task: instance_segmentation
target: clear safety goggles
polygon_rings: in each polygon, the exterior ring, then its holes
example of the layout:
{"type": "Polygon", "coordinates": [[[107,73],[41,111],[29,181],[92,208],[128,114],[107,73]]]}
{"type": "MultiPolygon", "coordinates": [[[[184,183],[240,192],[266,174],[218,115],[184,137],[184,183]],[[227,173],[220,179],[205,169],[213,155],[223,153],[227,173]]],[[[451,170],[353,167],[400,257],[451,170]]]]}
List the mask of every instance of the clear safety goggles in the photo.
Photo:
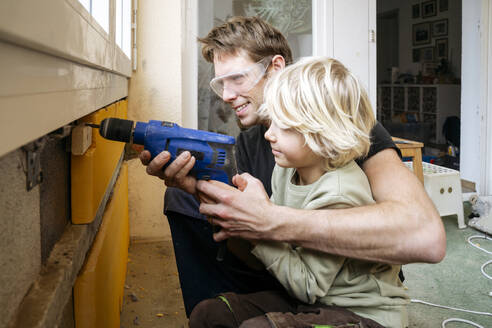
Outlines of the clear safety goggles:
{"type": "Polygon", "coordinates": [[[237,93],[235,94],[245,93],[251,90],[260,80],[264,76],[267,69],[271,62],[272,56],[270,56],[262,59],[245,70],[224,75],[213,78],[210,82],[211,89],[221,98],[223,98],[224,89],[237,93]]]}

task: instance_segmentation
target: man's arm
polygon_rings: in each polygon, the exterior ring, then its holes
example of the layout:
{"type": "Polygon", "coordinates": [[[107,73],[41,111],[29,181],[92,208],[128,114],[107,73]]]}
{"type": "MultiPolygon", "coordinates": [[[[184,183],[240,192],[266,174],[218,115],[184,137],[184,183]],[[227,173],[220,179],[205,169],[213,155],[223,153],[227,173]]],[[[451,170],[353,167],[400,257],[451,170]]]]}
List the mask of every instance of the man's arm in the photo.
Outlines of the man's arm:
{"type": "Polygon", "coordinates": [[[213,221],[223,228],[214,238],[220,240],[233,236],[254,240],[261,239],[287,242],[337,255],[374,261],[401,264],[413,262],[439,262],[444,257],[446,244],[444,229],[439,215],[420,182],[411,171],[403,165],[394,150],[386,149],[374,155],[363,164],[363,169],[368,177],[376,204],[348,209],[324,210],[300,210],[275,205],[270,202],[259,180],[245,174],[241,191],[224,189],[217,185],[202,181],[197,184],[197,189],[216,200],[217,204],[201,204],[200,211],[205,214],[222,218],[213,221]]]}
{"type": "MultiPolygon", "coordinates": [[[[375,220],[380,215],[384,220],[385,225],[392,226],[383,229],[389,236],[383,236],[391,240],[386,240],[389,246],[394,248],[394,260],[398,263],[425,262],[434,263],[440,262],[444,258],[446,249],[446,237],[444,227],[440,216],[432,201],[426,192],[423,185],[413,172],[408,169],[401,161],[394,150],[386,149],[374,155],[365,162],[362,167],[369,180],[373,197],[376,202],[377,211],[373,212],[368,219],[375,220]]],[[[387,253],[391,258],[391,252],[387,253]]]]}

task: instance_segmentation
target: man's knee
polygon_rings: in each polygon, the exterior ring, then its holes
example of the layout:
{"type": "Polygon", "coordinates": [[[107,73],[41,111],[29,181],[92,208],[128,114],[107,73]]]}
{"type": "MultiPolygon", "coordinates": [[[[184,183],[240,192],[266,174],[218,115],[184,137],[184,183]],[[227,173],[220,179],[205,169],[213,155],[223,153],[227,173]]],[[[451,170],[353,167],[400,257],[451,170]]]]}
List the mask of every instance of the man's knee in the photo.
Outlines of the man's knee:
{"type": "Polygon", "coordinates": [[[273,328],[265,314],[261,316],[255,317],[247,320],[242,323],[239,328],[273,328]]]}
{"type": "Polygon", "coordinates": [[[233,315],[227,304],[222,300],[218,298],[204,300],[196,305],[190,315],[189,320],[189,324],[190,328],[197,328],[201,327],[205,328],[212,327],[237,327],[237,324],[233,315]]]}

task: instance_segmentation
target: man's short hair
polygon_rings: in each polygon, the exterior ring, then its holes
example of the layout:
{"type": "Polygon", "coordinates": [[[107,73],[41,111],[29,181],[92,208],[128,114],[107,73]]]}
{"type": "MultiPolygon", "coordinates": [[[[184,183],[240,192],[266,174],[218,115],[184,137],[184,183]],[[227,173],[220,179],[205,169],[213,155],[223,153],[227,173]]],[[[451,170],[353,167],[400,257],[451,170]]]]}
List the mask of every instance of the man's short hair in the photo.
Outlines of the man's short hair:
{"type": "Polygon", "coordinates": [[[219,58],[223,55],[239,55],[241,51],[245,51],[252,61],[256,62],[268,56],[281,55],[283,56],[287,64],[292,63],[292,53],[287,41],[281,32],[265,21],[258,17],[247,17],[237,16],[229,19],[223,24],[214,28],[203,38],[197,38],[202,45],[202,54],[206,61],[213,63],[215,57],[219,58]]]}
{"type": "Polygon", "coordinates": [[[306,143],[314,153],[326,159],[325,168],[329,170],[346,165],[350,161],[367,155],[370,147],[370,133],[375,123],[372,107],[365,91],[356,77],[342,64],[337,60],[325,57],[307,57],[277,73],[267,83],[265,91],[265,102],[259,114],[272,121],[281,128],[293,128],[303,135],[306,143]]]}

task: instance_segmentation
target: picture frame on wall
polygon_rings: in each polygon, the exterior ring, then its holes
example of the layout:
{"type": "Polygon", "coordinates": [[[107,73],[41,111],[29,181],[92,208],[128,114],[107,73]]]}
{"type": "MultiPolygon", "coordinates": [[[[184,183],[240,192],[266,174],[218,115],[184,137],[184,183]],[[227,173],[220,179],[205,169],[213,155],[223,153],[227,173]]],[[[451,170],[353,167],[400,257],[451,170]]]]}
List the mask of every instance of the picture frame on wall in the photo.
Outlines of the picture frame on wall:
{"type": "Polygon", "coordinates": [[[434,52],[435,48],[433,47],[423,47],[425,48],[420,48],[421,51],[420,56],[421,61],[426,62],[430,62],[434,61],[434,52]]]}
{"type": "Polygon", "coordinates": [[[448,9],[448,0],[439,0],[439,11],[442,12],[447,11],[448,9]]]}
{"type": "Polygon", "coordinates": [[[412,17],[413,19],[421,17],[420,16],[420,3],[416,4],[415,3],[412,7],[412,17]]]}
{"type": "Polygon", "coordinates": [[[432,0],[428,1],[422,2],[422,9],[421,7],[422,13],[422,18],[425,18],[435,16],[437,15],[436,0],[432,0]]]}
{"type": "Polygon", "coordinates": [[[447,36],[448,34],[448,19],[441,19],[443,20],[439,20],[432,22],[432,37],[447,36]]]}
{"type": "Polygon", "coordinates": [[[425,62],[430,62],[434,61],[434,47],[423,47],[425,48],[420,48],[420,61],[425,62]]]}
{"type": "Polygon", "coordinates": [[[431,24],[428,22],[423,22],[425,23],[414,24],[412,28],[412,37],[413,45],[416,46],[427,44],[429,44],[431,40],[431,24]]]}
{"type": "Polygon", "coordinates": [[[446,59],[447,61],[448,57],[448,39],[446,38],[442,38],[440,39],[436,39],[435,42],[435,56],[437,60],[446,59]]]}

